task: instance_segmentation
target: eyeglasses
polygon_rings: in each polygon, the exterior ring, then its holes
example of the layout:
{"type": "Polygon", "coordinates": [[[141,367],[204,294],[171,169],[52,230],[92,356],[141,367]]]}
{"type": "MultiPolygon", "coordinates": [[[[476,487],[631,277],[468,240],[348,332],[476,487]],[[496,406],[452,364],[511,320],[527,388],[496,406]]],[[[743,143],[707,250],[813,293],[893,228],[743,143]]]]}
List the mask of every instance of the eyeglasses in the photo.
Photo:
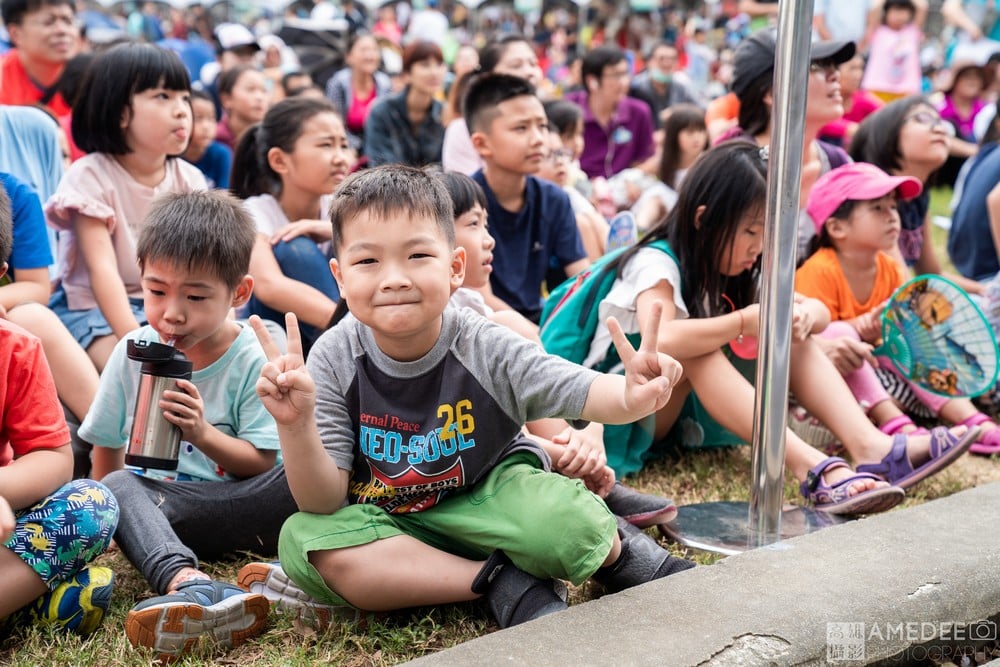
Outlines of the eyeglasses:
{"type": "Polygon", "coordinates": [[[572,160],[574,154],[572,150],[564,149],[557,149],[548,153],[545,157],[546,160],[554,164],[563,161],[568,162],[572,160]]]}
{"type": "Polygon", "coordinates": [[[52,28],[58,25],[62,27],[77,29],[79,24],[75,16],[64,14],[49,14],[25,20],[23,23],[36,26],[47,29],[52,28]]]}
{"type": "Polygon", "coordinates": [[[953,126],[942,118],[937,114],[930,111],[921,111],[907,117],[905,121],[914,121],[919,124],[926,126],[931,129],[941,126],[944,133],[950,136],[955,136],[955,130],[953,126]]]}
{"type": "Polygon", "coordinates": [[[837,71],[838,65],[833,59],[828,58],[812,61],[809,68],[810,74],[822,73],[827,77],[837,71]]]}

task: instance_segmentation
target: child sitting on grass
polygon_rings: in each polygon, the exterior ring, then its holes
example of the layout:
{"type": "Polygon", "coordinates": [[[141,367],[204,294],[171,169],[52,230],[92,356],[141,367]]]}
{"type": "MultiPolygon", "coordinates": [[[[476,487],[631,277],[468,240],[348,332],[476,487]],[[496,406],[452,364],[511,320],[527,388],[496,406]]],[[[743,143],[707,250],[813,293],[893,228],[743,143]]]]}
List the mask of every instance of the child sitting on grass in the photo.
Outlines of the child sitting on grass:
{"type": "Polygon", "coordinates": [[[319,338],[305,366],[294,316],[288,315],[289,352],[281,356],[258,319],[251,320],[269,358],[256,387],[263,403],[276,419],[290,487],[300,510],[285,523],[279,545],[282,571],[317,602],[380,611],[485,598],[502,628],[567,608],[554,579],[567,579],[579,584],[592,576],[613,592],[694,566],[669,554],[645,533],[620,531],[611,512],[579,481],[549,472],[537,442],[519,436],[523,423],[548,416],[616,423],[630,421],[656,410],[667,401],[680,368],[668,355],[656,353],[652,326],[637,352],[611,323],[627,375],[602,375],[545,354],[536,344],[471,312],[448,307],[451,292],[463,283],[466,253],[455,246],[452,206],[446,189],[430,175],[412,168],[387,166],[349,176],[335,194],[331,213],[336,260],[330,263],[352,315],[319,338]]]}
{"type": "MultiPolygon", "coordinates": [[[[113,495],[102,484],[89,480],[72,480],[73,460],[68,431],[53,380],[38,339],[0,317],[0,502],[0,635],[22,625],[51,625],[86,635],[96,630],[109,606],[113,585],[113,572],[107,568],[87,564],[107,549],[118,520],[118,507],[113,495]]],[[[0,187],[0,257],[9,257],[12,245],[12,217],[9,198],[0,187]]],[[[0,277],[7,269],[5,261],[0,264],[0,277]]]]}
{"type": "Polygon", "coordinates": [[[209,637],[223,647],[235,646],[263,631],[268,611],[267,600],[225,583],[212,581],[199,567],[199,559],[215,560],[243,551],[274,553],[281,524],[295,509],[281,465],[276,465],[279,446],[275,424],[256,396],[254,385],[265,358],[250,329],[228,318],[229,310],[245,304],[251,293],[254,279],[247,274],[256,228],[239,202],[217,190],[166,196],[155,202],[144,222],[137,246],[145,309],[150,324],[128,334],[112,351],[91,411],[80,428],[81,437],[95,444],[94,470],[121,500],[123,511],[115,539],[124,554],[160,596],[137,603],[126,618],[126,636],[133,645],[152,647],[160,657],[176,656],[209,637]],[[130,362],[125,353],[129,341],[170,342],[194,364],[191,380],[177,380],[174,389],[164,391],[158,404],[166,420],[180,429],[182,439],[176,472],[121,469],[140,382],[139,364],[130,362]]]}
{"type": "MultiPolygon", "coordinates": [[[[608,466],[603,441],[603,424],[592,423],[582,430],[574,429],[563,419],[543,419],[526,424],[529,434],[536,438],[550,456],[553,469],[569,477],[583,480],[587,487],[603,499],[610,510],[630,523],[643,528],[671,521],[677,514],[677,508],[671,500],[639,492],[615,480],[614,471],[608,466]]],[[[510,315],[523,319],[512,311],[492,311],[484,302],[481,295],[476,289],[487,285],[492,268],[492,249],[495,243],[489,231],[485,210],[485,196],[480,187],[469,177],[455,171],[436,175],[449,192],[454,210],[456,244],[466,251],[466,272],[462,286],[453,293],[451,303],[461,307],[469,307],[499,324],[510,326],[505,320],[510,315]]],[[[540,344],[536,332],[522,333],[526,330],[515,323],[511,328],[540,344]]]]}
{"type": "MultiPolygon", "coordinates": [[[[837,168],[820,177],[809,194],[807,210],[818,231],[813,243],[815,251],[796,272],[796,290],[819,300],[830,310],[832,322],[823,333],[824,338],[835,340],[855,353],[851,356],[841,354],[839,368],[855,396],[882,431],[889,434],[918,432],[915,423],[891,398],[876,374],[875,366],[886,369],[907,385],[916,398],[940,420],[982,429],[979,438],[968,448],[971,452],[986,455],[1000,453],[1000,429],[989,416],[977,410],[970,399],[947,397],[924,390],[900,374],[888,358],[875,359],[871,350],[882,338],[881,316],[883,307],[904,280],[898,265],[888,253],[897,246],[901,227],[896,199],[912,199],[921,193],[921,181],[909,176],[890,176],[874,165],[858,162],[837,168]]],[[[864,466],[889,474],[894,456],[875,466],[864,466]]]]}

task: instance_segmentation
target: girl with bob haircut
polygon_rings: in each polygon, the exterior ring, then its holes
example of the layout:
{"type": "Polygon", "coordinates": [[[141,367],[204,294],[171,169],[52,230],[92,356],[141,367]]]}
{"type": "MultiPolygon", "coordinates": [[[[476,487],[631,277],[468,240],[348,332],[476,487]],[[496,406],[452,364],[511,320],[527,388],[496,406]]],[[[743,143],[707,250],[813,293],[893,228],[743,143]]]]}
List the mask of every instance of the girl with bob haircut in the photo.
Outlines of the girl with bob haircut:
{"type": "Polygon", "coordinates": [[[329,210],[332,194],[349,172],[351,161],[347,135],[341,120],[330,103],[324,99],[294,97],[283,100],[272,107],[261,122],[245,133],[236,151],[231,185],[234,194],[243,200],[257,226],[257,237],[251,257],[250,270],[255,279],[255,288],[247,308],[248,312],[281,324],[285,321],[284,313],[293,312],[298,316],[305,352],[331,321],[339,298],[339,291],[329,268],[331,228],[329,210]]]}
{"type": "MultiPolygon", "coordinates": [[[[598,308],[598,322],[617,316],[626,335],[639,332],[654,314],[657,301],[662,304],[658,335],[659,347],[681,361],[685,373],[667,405],[646,422],[606,427],[604,438],[609,463],[619,476],[639,471],[653,444],[668,438],[690,448],[748,443],[752,437],[754,389],[748,379],[755,377],[756,338],[760,328],[758,296],[766,190],[766,164],[758,147],[738,140],[710,150],[693,165],[680,189],[677,205],[634,246],[610,264],[618,277],[598,308]],[[674,256],[650,244],[665,239],[674,256]]],[[[892,460],[891,474],[858,473],[839,457],[828,457],[788,430],[785,465],[800,484],[802,496],[820,510],[835,514],[866,514],[884,511],[902,501],[902,491],[952,461],[968,447],[978,428],[936,429],[929,435],[886,435],[868,420],[835,367],[816,345],[812,334],[826,329],[830,315],[821,302],[797,296],[793,312],[790,386],[798,401],[836,434],[856,464],[880,465],[892,460]]],[[[583,365],[601,369],[613,364],[611,334],[605,326],[598,327],[583,365]]]]}
{"type": "Polygon", "coordinates": [[[152,200],[164,194],[207,189],[204,177],[196,167],[176,158],[185,150],[193,130],[188,72],[176,54],[148,44],[121,44],[95,57],[80,87],[88,93],[77,98],[73,111],[73,139],[80,148],[90,154],[74,162],[45,206],[48,224],[59,231],[59,285],[48,303],[101,370],[117,340],[146,321],[135,244],[152,200]]]}
{"type": "Polygon", "coordinates": [[[443,88],[446,69],[441,48],[432,42],[416,41],[404,49],[402,74],[407,86],[402,91],[382,97],[370,109],[364,129],[364,152],[369,167],[395,163],[418,167],[440,162],[445,128],[441,121],[443,105],[438,97],[443,88]]]}

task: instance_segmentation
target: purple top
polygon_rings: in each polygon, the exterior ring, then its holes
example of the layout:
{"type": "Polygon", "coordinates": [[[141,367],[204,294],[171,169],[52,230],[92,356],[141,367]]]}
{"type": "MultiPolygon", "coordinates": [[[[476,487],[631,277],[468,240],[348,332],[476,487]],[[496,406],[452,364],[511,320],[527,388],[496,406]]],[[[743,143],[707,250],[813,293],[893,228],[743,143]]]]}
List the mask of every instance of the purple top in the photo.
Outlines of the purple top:
{"type": "Polygon", "coordinates": [[[587,92],[579,91],[566,94],[564,98],[580,106],[583,112],[584,126],[584,149],[580,159],[580,165],[589,178],[602,177],[608,178],[651,157],[655,150],[653,135],[654,126],[649,106],[643,102],[626,96],[618,105],[607,128],[603,127],[595,118],[587,103],[587,92]]]}
{"type": "Polygon", "coordinates": [[[942,119],[950,122],[956,127],[959,137],[967,141],[975,142],[974,122],[976,117],[986,104],[983,100],[978,98],[974,100],[972,104],[971,113],[967,116],[963,116],[955,106],[951,95],[945,95],[943,103],[939,107],[939,112],[942,119]]]}

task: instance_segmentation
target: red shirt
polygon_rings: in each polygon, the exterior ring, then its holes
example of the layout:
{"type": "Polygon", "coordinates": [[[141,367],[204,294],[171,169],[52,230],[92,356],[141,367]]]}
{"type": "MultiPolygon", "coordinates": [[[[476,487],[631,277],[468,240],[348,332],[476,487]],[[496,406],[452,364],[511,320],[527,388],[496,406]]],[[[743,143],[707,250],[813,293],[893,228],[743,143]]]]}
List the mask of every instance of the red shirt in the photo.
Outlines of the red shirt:
{"type": "Polygon", "coordinates": [[[39,339],[6,320],[0,319],[0,411],[0,467],[8,465],[15,456],[21,456],[37,449],[54,449],[70,443],[70,436],[49,367],[45,359],[39,339]]]}
{"type": "MultiPolygon", "coordinates": [[[[46,93],[45,89],[41,88],[30,78],[18,56],[16,49],[12,49],[0,59],[0,104],[7,105],[29,106],[39,104],[46,93]]],[[[71,108],[64,100],[60,93],[56,93],[49,101],[46,106],[56,117],[64,116],[71,113],[71,108]]]]}

